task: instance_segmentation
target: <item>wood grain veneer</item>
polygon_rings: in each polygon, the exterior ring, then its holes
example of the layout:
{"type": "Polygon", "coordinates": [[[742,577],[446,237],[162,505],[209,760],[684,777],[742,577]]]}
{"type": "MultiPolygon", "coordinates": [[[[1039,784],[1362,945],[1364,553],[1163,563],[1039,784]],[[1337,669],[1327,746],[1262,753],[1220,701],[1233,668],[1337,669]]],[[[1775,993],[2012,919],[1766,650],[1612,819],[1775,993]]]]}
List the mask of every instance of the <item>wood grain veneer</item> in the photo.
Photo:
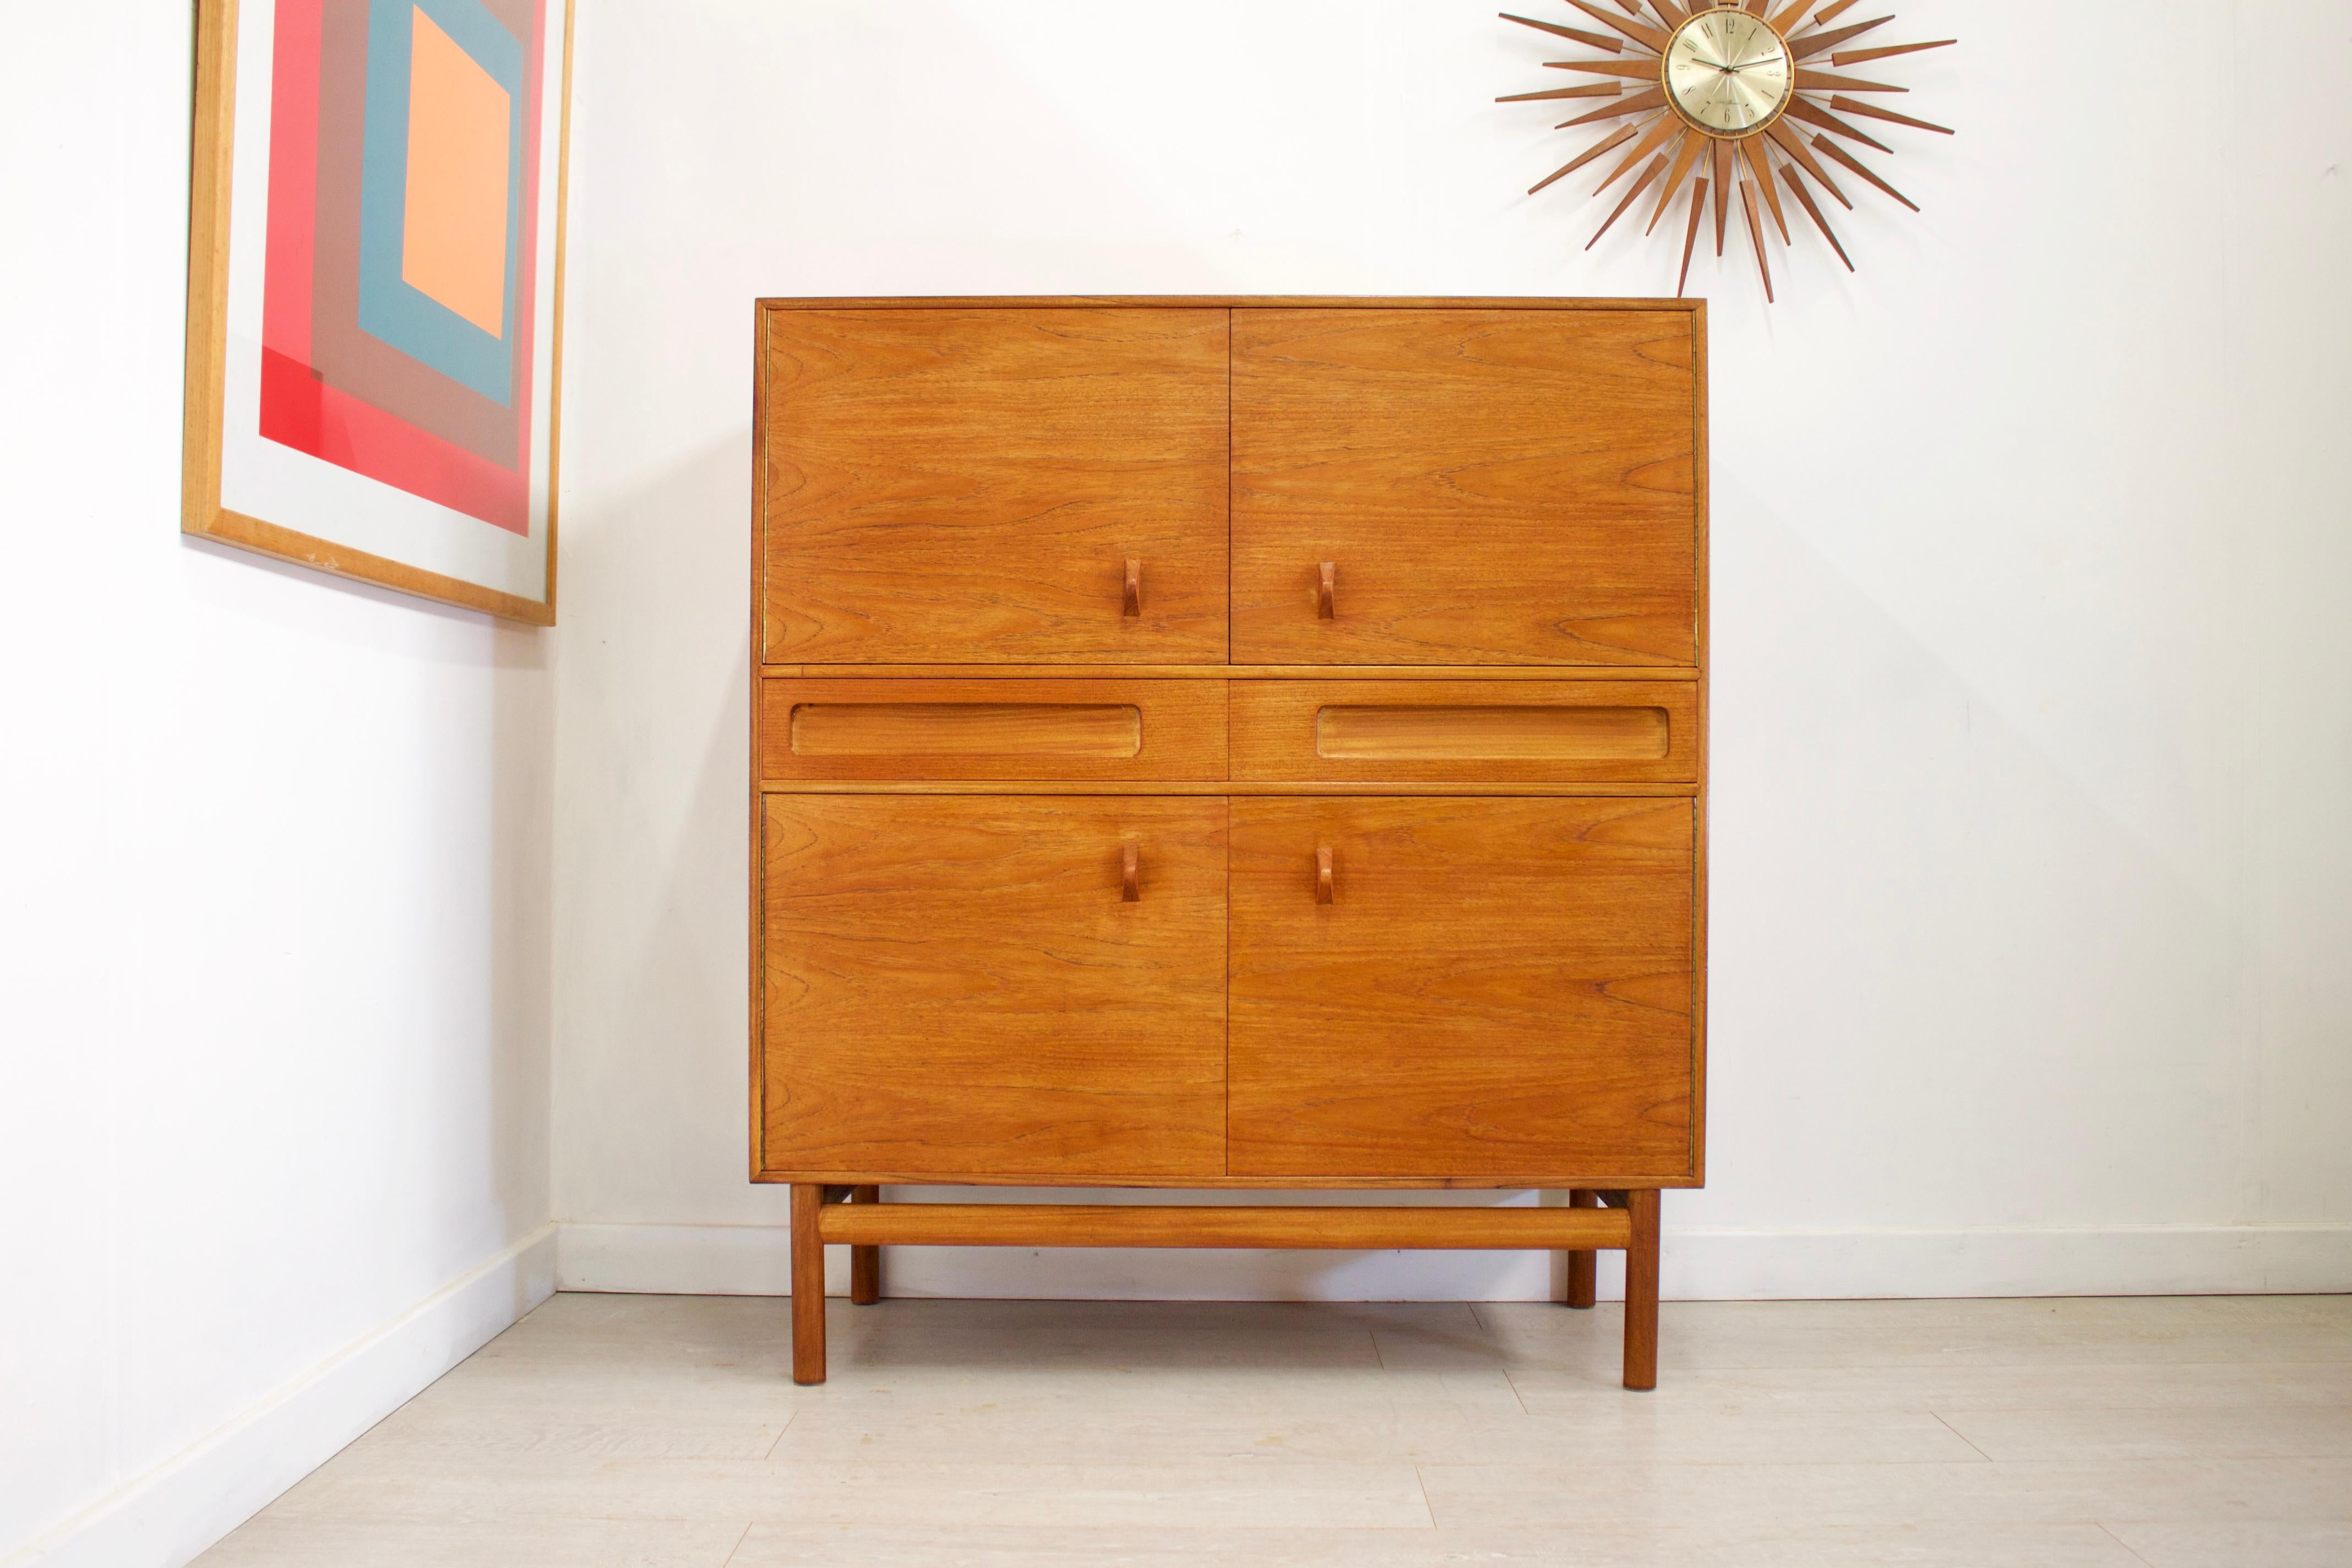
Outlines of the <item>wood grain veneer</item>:
{"type": "Polygon", "coordinates": [[[1223,1173],[1226,808],[1221,800],[768,796],[763,827],[765,1047],[787,1069],[771,1077],[762,1117],[765,1159],[779,1172],[818,1167],[922,1173],[940,1178],[1010,1173],[1063,1180],[1125,1172],[1182,1179],[1223,1173]],[[1122,846],[1139,849],[1139,899],[1121,899],[1122,846]]]}
{"type": "Polygon", "coordinates": [[[1555,667],[1265,665],[1225,664],[1119,666],[1045,664],[1034,665],[845,665],[788,663],[761,664],[755,673],[764,679],[845,677],[925,679],[1113,679],[1143,680],[1224,679],[1416,680],[1558,681],[1568,676],[1580,682],[1615,680],[1700,682],[1704,674],[1698,668],[1580,668],[1569,672],[1555,667]]]}
{"type": "MultiPolygon", "coordinates": [[[[856,1300],[880,1299],[882,1246],[1549,1247],[1568,1252],[1569,1300],[1591,1303],[1596,1247],[1628,1252],[1627,1386],[1654,1384],[1658,1191],[1704,1182],[1706,624],[1705,308],[1694,302],[1198,299],[763,300],[754,479],[752,1179],[793,1184],[795,1279],[847,1243],[856,1300]],[[880,1204],[882,1185],[925,1184],[1264,1189],[1567,1188],[1568,1208],[1434,1209],[880,1204]]],[[[796,1377],[823,1378],[822,1303],[795,1300],[796,1377]]]]}
{"type": "Polygon", "coordinates": [[[1628,1170],[1656,1177],[1687,1174],[1692,1166],[1692,806],[1687,801],[1234,800],[1231,846],[1230,1169],[1247,1174],[1433,1175],[1501,1169],[1628,1170]],[[1315,868],[1321,847],[1335,860],[1334,900],[1317,903],[1315,868]]]}
{"type": "Polygon", "coordinates": [[[1299,782],[1278,780],[1119,782],[1025,779],[1013,782],[923,780],[768,780],[760,786],[767,794],[856,795],[859,794],[999,795],[1011,788],[1034,795],[1313,796],[1416,795],[1444,798],[1568,796],[1700,796],[1703,788],[1696,783],[1625,784],[1596,782],[1493,784],[1454,780],[1425,783],[1400,780],[1299,782]]]}
{"type": "Polygon", "coordinates": [[[797,703],[791,712],[787,746],[794,757],[888,756],[950,757],[971,755],[1058,757],[1118,761],[1133,759],[1142,749],[1141,710],[1133,705],[1066,703],[797,703]]]}
{"type": "Polygon", "coordinates": [[[766,578],[760,641],[767,658],[847,662],[989,661],[1168,662],[1226,658],[1228,312],[1193,309],[940,310],[781,310],[763,312],[764,410],[759,430],[766,578]],[[1139,613],[1124,613],[1128,562],[1139,562],[1139,613]]]}
{"type": "Polygon", "coordinates": [[[1525,784],[1594,782],[1659,785],[1695,782],[1698,776],[1696,688],[1689,683],[1389,681],[1301,681],[1236,682],[1231,689],[1231,771],[1236,781],[1295,780],[1335,784],[1375,781],[1525,784]]]}
{"type": "Polygon", "coordinates": [[[1423,700],[1381,705],[1327,703],[1316,709],[1313,747],[1317,758],[1378,764],[1391,762],[1472,763],[1491,762],[1611,766],[1664,760],[1672,745],[1669,716],[1664,708],[1633,706],[1437,705],[1423,700]]]}
{"type": "Polygon", "coordinates": [[[1257,663],[1689,665],[1696,661],[1696,451],[1692,318],[1685,312],[1486,310],[1234,310],[1233,332],[1233,657],[1257,663]],[[1335,565],[1332,615],[1317,614],[1321,563],[1335,565]]]}
{"type": "Polygon", "coordinates": [[[761,772],[766,781],[917,780],[1024,780],[1221,781],[1227,773],[1226,689],[1221,681],[1072,681],[815,679],[761,681],[761,772]]]}
{"type": "Polygon", "coordinates": [[[919,1204],[872,1208],[860,1205],[824,1206],[819,1226],[825,1241],[862,1245],[1213,1247],[1343,1249],[1408,1247],[1439,1249],[1625,1247],[1634,1229],[1625,1211],[1566,1208],[1480,1207],[1330,1207],[1312,1208],[1080,1205],[976,1205],[919,1204]]]}

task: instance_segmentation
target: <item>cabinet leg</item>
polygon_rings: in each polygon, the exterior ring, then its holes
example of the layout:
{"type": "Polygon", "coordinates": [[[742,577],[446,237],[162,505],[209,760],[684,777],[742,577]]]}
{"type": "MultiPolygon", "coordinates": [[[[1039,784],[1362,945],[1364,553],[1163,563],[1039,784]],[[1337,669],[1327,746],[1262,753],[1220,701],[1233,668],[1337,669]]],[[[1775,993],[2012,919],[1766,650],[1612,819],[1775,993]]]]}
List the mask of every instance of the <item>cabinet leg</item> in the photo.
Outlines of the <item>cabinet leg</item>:
{"type": "Polygon", "coordinates": [[[817,1226],[824,1188],[816,1184],[793,1184],[791,1188],[791,1251],[793,1381],[800,1384],[818,1384],[825,1382],[826,1363],[824,1248],[817,1226]]]}
{"type": "MultiPolygon", "coordinates": [[[[1565,1304],[1571,1309],[1587,1310],[1595,1306],[1597,1288],[1597,1252],[1593,1250],[1570,1250],[1565,1253],[1566,1268],[1565,1304]]],[[[1592,1190],[1572,1189],[1570,1194],[1570,1207],[1580,1209],[1597,1209],[1602,1206],[1598,1193],[1592,1190]]]]}
{"type": "Polygon", "coordinates": [[[1627,1251],[1623,1360],[1623,1385],[1627,1390],[1644,1391],[1654,1389],[1657,1382],[1660,1213],[1661,1193],[1656,1190],[1633,1190],[1627,1194],[1633,1236],[1627,1251]]]}
{"type": "MultiPolygon", "coordinates": [[[[852,1246],[851,1250],[851,1301],[856,1305],[874,1305],[881,1299],[881,1248],[877,1246],[852,1246]]],[[[879,1186],[861,1184],[851,1189],[851,1202],[858,1204],[875,1204],[879,1202],[879,1186]]]]}

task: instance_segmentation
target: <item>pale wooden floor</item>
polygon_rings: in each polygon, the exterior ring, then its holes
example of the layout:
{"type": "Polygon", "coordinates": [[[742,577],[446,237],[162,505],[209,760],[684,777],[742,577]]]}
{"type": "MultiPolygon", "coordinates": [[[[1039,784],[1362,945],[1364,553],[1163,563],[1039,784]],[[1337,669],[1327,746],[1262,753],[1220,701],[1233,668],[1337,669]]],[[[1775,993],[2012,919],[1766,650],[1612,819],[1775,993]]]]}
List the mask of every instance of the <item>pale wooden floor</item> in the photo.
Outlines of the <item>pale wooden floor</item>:
{"type": "Polygon", "coordinates": [[[383,1423],[201,1560],[205,1567],[772,1568],[775,1565],[1307,1564],[1370,1568],[1428,1564],[1967,1565],[1970,1568],[2336,1568],[2352,1563],[2352,1298],[1666,1305],[1659,1393],[1634,1396],[1616,1388],[1618,1312],[1537,1306],[1231,1305],[905,1301],[832,1307],[833,1382],[806,1391],[790,1384],[786,1303],[764,1300],[561,1295],[383,1423]]]}

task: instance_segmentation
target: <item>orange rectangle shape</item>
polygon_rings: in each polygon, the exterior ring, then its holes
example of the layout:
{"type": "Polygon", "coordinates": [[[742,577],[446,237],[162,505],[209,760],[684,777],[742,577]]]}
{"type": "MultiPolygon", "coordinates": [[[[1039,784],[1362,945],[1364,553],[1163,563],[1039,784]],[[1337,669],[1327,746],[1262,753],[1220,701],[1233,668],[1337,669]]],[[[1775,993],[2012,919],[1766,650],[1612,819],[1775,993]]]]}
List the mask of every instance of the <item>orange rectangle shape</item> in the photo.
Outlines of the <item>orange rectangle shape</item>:
{"type": "Polygon", "coordinates": [[[419,8],[414,13],[402,268],[403,280],[495,338],[503,338],[510,173],[512,100],[509,92],[419,8]]]}

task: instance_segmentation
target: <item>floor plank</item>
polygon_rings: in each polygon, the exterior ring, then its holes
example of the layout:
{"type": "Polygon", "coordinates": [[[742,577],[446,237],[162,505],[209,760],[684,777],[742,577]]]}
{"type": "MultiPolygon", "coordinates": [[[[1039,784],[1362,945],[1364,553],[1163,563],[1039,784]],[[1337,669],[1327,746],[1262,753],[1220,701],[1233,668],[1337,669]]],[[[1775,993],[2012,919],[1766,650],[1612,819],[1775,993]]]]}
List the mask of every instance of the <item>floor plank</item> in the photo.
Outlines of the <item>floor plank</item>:
{"type": "Polygon", "coordinates": [[[1883,1568],[1895,1563],[1916,1568],[2144,1568],[2129,1551],[2095,1525],[2053,1526],[1915,1527],[1891,1532],[1670,1526],[1641,1531],[1402,1532],[1348,1530],[1005,1531],[806,1530],[782,1524],[755,1524],[728,1568],[1177,1568],[1178,1564],[1230,1563],[1238,1568],[1883,1568]]]}
{"type": "Polygon", "coordinates": [[[2108,1531],[2137,1555],[2147,1568],[2340,1568],[2352,1562],[2352,1523],[2316,1521],[2110,1522],[2108,1531]]]}
{"type": "Polygon", "coordinates": [[[248,1522],[199,1560],[207,1568],[416,1568],[428,1563],[434,1568],[726,1568],[751,1530],[748,1521],[622,1521],[591,1519],[535,1519],[520,1521],[451,1521],[360,1515],[317,1517],[270,1510],[248,1522]]]}
{"type": "Polygon", "coordinates": [[[1618,1386],[1619,1310],[1571,1312],[1548,1305],[1131,1303],[904,1300],[829,1310],[833,1378],[815,1389],[791,1384],[787,1304],[780,1300],[560,1295],[347,1448],[200,1560],[205,1568],[500,1563],[524,1568],[768,1568],[772,1565],[1239,1563],[1362,1568],[1575,1563],[1585,1568],[2000,1563],[2025,1568],[2293,1568],[2352,1562],[2352,1298],[1667,1305],[1659,1391],[1630,1395],[1618,1386]]]}

